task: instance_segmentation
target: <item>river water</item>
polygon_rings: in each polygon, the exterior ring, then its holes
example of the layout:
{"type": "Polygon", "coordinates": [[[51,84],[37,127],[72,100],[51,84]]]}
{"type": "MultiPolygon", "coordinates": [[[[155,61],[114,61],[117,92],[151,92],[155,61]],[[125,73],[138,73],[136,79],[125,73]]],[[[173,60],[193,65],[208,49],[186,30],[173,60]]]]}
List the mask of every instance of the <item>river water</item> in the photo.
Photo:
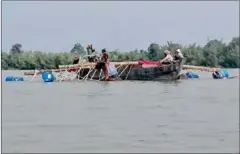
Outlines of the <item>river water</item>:
{"type": "MultiPolygon", "coordinates": [[[[30,153],[37,152],[64,152],[68,153],[77,152],[239,152],[239,79],[219,80],[213,80],[210,73],[199,72],[201,80],[184,80],[176,82],[131,82],[127,81],[109,82],[97,82],[93,81],[85,82],[67,82],[46,84],[39,79],[31,82],[27,81],[21,82],[5,82],[5,76],[14,75],[22,76],[24,72],[14,71],[2,71],[2,152],[30,153]]],[[[232,75],[239,75],[239,70],[229,70],[232,75]]]]}

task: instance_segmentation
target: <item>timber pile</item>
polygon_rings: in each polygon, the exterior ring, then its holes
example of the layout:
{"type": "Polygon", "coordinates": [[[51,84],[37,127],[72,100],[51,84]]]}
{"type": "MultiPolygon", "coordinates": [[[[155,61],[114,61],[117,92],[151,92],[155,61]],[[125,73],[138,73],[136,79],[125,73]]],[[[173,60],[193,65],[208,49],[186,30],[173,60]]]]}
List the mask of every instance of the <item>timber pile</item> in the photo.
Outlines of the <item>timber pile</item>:
{"type": "MultiPolygon", "coordinates": [[[[207,67],[199,66],[187,65],[183,65],[183,70],[198,70],[202,71],[213,72],[221,69],[219,68],[207,67]]],[[[59,65],[59,69],[69,69],[74,67],[75,68],[80,68],[78,67],[85,68],[90,68],[95,67],[96,63],[82,62],[84,63],[72,65],[59,65]]],[[[138,65],[138,61],[128,61],[126,62],[110,62],[114,64],[115,64],[116,67],[121,66],[134,65],[138,65]]]]}
{"type": "Polygon", "coordinates": [[[219,71],[221,68],[208,67],[198,66],[187,65],[183,65],[183,70],[197,70],[210,72],[219,71]]]}
{"type": "MultiPolygon", "coordinates": [[[[63,69],[75,67],[78,68],[78,67],[85,68],[85,67],[87,68],[92,67],[96,67],[94,66],[98,63],[94,63],[84,62],[85,63],[70,65],[59,65],[59,69],[63,69]]],[[[138,62],[136,61],[129,61],[127,62],[112,62],[110,63],[115,64],[116,67],[122,65],[120,66],[129,65],[138,65],[138,62]]]]}

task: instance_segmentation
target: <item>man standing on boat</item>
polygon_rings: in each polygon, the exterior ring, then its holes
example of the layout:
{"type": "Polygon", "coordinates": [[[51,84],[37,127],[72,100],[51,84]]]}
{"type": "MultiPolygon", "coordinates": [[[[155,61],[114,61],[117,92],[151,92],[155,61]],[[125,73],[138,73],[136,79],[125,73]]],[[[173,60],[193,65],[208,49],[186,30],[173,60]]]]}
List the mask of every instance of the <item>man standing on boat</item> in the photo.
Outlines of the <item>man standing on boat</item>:
{"type": "Polygon", "coordinates": [[[98,54],[92,46],[92,44],[90,45],[88,45],[87,49],[88,57],[88,61],[91,62],[95,62],[99,60],[100,58],[99,54],[98,54]]]}
{"type": "Polygon", "coordinates": [[[92,48],[92,44],[88,45],[87,47],[88,61],[90,62],[94,62],[94,60],[92,56],[91,56],[94,51],[93,46],[92,48]]]}
{"type": "Polygon", "coordinates": [[[112,81],[120,78],[117,77],[118,73],[118,72],[114,64],[110,63],[110,58],[108,54],[107,53],[106,49],[102,49],[102,54],[101,61],[98,61],[95,67],[95,69],[99,70],[103,70],[106,82],[107,81],[112,81]]]}
{"type": "Polygon", "coordinates": [[[107,53],[106,49],[102,49],[102,62],[104,62],[104,66],[105,65],[103,69],[104,69],[105,79],[106,80],[110,79],[109,78],[109,71],[108,73],[109,67],[109,62],[110,64],[109,55],[107,53]]]}
{"type": "Polygon", "coordinates": [[[175,57],[174,55],[175,59],[175,60],[179,60],[182,61],[184,57],[180,49],[177,49],[176,52],[175,57]]]}
{"type": "MultiPolygon", "coordinates": [[[[182,68],[183,62],[184,57],[180,49],[177,49],[175,54],[174,55],[174,60],[178,61],[179,59],[180,63],[180,68],[182,68]]],[[[187,78],[186,73],[185,71],[181,70],[180,70],[178,74],[178,79],[183,78],[187,78]]]]}

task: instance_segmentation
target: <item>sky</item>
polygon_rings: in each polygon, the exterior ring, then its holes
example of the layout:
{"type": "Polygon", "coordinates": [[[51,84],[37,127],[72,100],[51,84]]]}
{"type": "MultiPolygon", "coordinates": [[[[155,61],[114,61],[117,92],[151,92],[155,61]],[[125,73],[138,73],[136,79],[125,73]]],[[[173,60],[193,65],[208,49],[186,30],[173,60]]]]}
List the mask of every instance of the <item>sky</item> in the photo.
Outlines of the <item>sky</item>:
{"type": "Polygon", "coordinates": [[[8,51],[14,43],[21,43],[24,50],[35,50],[47,52],[59,52],[70,51],[75,43],[80,43],[85,47],[89,44],[93,44],[96,50],[100,50],[103,48],[110,50],[116,49],[122,51],[128,51],[136,49],[147,49],[150,43],[157,43],[161,45],[166,44],[167,40],[183,44],[197,43],[204,46],[208,39],[223,39],[223,41],[228,42],[235,36],[239,36],[239,1],[178,1],[114,1],[48,1],[2,1],[2,51],[8,51]]]}

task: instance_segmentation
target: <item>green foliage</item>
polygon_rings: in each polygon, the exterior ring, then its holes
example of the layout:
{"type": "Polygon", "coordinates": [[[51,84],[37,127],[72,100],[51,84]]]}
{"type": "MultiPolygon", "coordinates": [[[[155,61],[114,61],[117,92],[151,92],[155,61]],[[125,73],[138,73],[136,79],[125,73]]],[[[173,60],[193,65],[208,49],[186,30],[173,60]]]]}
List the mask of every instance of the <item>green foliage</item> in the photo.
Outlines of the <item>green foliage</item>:
{"type": "MultiPolygon", "coordinates": [[[[128,52],[120,52],[116,50],[108,52],[112,61],[137,61],[142,59],[157,60],[162,59],[164,56],[163,52],[167,49],[173,52],[180,48],[182,51],[185,58],[185,64],[192,65],[211,66],[213,67],[220,66],[228,68],[240,68],[239,58],[239,37],[234,37],[228,44],[224,43],[220,40],[210,40],[206,45],[202,47],[196,44],[192,44],[185,46],[175,43],[169,42],[165,45],[161,46],[155,43],[150,44],[147,50],[140,50],[136,49],[132,51],[128,52]]],[[[60,65],[67,64],[72,64],[75,55],[86,55],[86,50],[81,44],[77,43],[70,52],[58,53],[48,53],[37,51],[21,51],[22,45],[18,44],[13,45],[9,52],[2,52],[2,69],[6,70],[9,69],[19,69],[26,70],[38,68],[43,65],[48,69],[52,68],[56,68],[60,65]]]]}
{"type": "Polygon", "coordinates": [[[85,55],[86,53],[85,49],[84,48],[80,43],[76,43],[72,49],[71,49],[70,53],[78,55],[85,55]]]}
{"type": "Polygon", "coordinates": [[[24,52],[21,50],[22,46],[21,44],[15,44],[13,45],[12,46],[12,47],[10,51],[13,55],[15,53],[18,54],[24,52]]]}

